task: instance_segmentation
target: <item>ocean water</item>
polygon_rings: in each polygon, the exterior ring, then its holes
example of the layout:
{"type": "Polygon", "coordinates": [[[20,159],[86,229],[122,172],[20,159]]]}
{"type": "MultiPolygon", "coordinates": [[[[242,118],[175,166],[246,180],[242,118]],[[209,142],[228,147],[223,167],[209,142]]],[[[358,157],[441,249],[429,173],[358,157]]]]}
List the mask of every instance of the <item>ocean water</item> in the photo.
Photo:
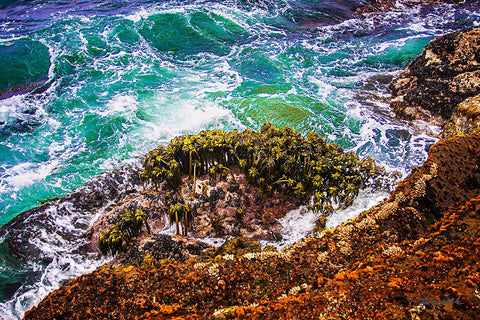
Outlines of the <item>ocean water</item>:
{"type": "MultiPolygon", "coordinates": [[[[306,133],[313,130],[350,151],[373,158],[388,169],[408,174],[411,167],[422,163],[435,139],[419,130],[421,123],[411,124],[396,119],[383,98],[388,97],[386,86],[395,74],[406,67],[432,38],[445,33],[480,24],[480,3],[474,0],[462,5],[436,5],[402,9],[361,18],[354,15],[354,9],[363,1],[343,0],[318,0],[278,1],[254,0],[208,1],[87,0],[77,1],[0,1],[0,175],[0,226],[44,200],[65,195],[101,173],[128,163],[161,143],[166,144],[175,136],[216,128],[227,130],[249,128],[257,129],[267,121],[279,127],[287,125],[306,133]]],[[[24,313],[63,281],[98,267],[104,260],[68,255],[68,243],[50,247],[46,241],[40,249],[53,256],[49,264],[18,260],[10,255],[5,243],[0,242],[0,318],[21,318],[24,313]]],[[[373,202],[369,199],[360,201],[353,211],[336,213],[329,224],[333,226],[373,202]]],[[[86,223],[93,224],[94,217],[86,218],[86,223]]]]}

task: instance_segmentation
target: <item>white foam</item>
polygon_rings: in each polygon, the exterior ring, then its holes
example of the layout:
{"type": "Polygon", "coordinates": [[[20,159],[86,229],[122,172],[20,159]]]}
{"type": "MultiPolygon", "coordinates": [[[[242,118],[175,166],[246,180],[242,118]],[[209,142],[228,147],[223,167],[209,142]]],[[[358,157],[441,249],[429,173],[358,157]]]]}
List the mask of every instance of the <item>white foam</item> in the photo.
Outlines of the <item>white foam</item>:
{"type": "Polygon", "coordinates": [[[346,151],[358,152],[362,157],[368,155],[375,159],[377,163],[384,167],[389,171],[399,171],[404,176],[408,175],[412,166],[418,166],[426,160],[428,147],[438,141],[438,139],[429,135],[439,129],[435,126],[430,126],[423,122],[419,122],[414,126],[410,126],[409,123],[390,118],[390,107],[387,105],[380,105],[380,109],[385,108],[381,113],[352,99],[346,104],[348,117],[352,119],[361,119],[362,123],[358,134],[352,134],[350,138],[354,141],[354,146],[346,151]],[[398,138],[393,136],[396,131],[400,135],[398,138]],[[392,136],[388,137],[387,132],[391,132],[392,136]],[[419,131],[420,127],[426,131],[419,131]],[[396,144],[392,146],[392,142],[396,144]]]}
{"type": "Polygon", "coordinates": [[[228,238],[222,238],[211,237],[207,238],[198,238],[197,240],[217,248],[224,244],[225,242],[228,238]]]}
{"type": "Polygon", "coordinates": [[[132,95],[128,94],[117,94],[111,99],[106,103],[106,107],[101,111],[96,112],[103,117],[111,116],[117,114],[131,114],[136,111],[138,107],[138,103],[136,97],[132,95]]]}
{"type": "Polygon", "coordinates": [[[16,192],[23,188],[27,187],[37,182],[46,178],[58,165],[58,161],[54,160],[46,163],[36,163],[24,162],[6,169],[5,174],[1,177],[0,188],[0,193],[11,192],[16,192]]]}
{"type": "Polygon", "coordinates": [[[159,121],[146,123],[146,126],[150,128],[145,131],[146,136],[153,140],[169,141],[174,137],[182,134],[198,132],[208,127],[224,122],[228,123],[236,127],[243,127],[239,121],[234,116],[230,110],[223,108],[217,104],[201,99],[185,99],[169,102],[168,98],[164,96],[160,96],[156,101],[149,102],[155,104],[158,100],[158,106],[156,109],[156,116],[159,121]]]}
{"type": "Polygon", "coordinates": [[[13,119],[22,119],[27,116],[21,112],[34,107],[37,113],[40,109],[29,101],[24,99],[24,95],[15,95],[0,101],[0,122],[7,123],[13,119]]]}
{"type": "Polygon", "coordinates": [[[27,269],[31,270],[31,277],[34,277],[36,281],[31,284],[23,284],[11,299],[0,305],[0,318],[5,317],[9,319],[21,319],[25,311],[36,305],[45,296],[50,292],[58,288],[60,284],[79,275],[92,272],[100,266],[108,262],[110,258],[105,258],[98,255],[93,256],[91,255],[82,256],[74,252],[88,241],[81,237],[76,240],[72,240],[62,237],[61,234],[77,235],[83,234],[86,230],[76,228],[74,225],[79,216],[90,224],[94,222],[98,215],[90,214],[86,212],[81,213],[73,209],[72,205],[67,203],[59,206],[64,209],[60,215],[55,205],[45,210],[45,223],[47,229],[38,226],[34,232],[35,236],[29,242],[37,247],[42,256],[47,257],[50,262],[46,265],[39,264],[34,261],[29,261],[27,269]]]}
{"type": "Polygon", "coordinates": [[[423,132],[430,134],[430,133],[435,136],[439,136],[441,134],[442,130],[443,129],[439,126],[430,124],[422,120],[413,120],[412,122],[416,128],[418,128],[423,132]]]}
{"type": "Polygon", "coordinates": [[[332,215],[327,218],[326,224],[326,228],[334,228],[339,225],[343,222],[353,218],[362,212],[369,209],[383,200],[388,197],[389,193],[384,191],[373,192],[367,189],[365,189],[360,191],[358,196],[355,199],[351,206],[340,210],[336,210],[332,215]]]}
{"type": "Polygon", "coordinates": [[[161,4],[154,7],[153,6],[148,8],[143,7],[137,11],[130,14],[124,16],[124,18],[130,20],[135,23],[136,23],[142,20],[147,19],[151,16],[161,13],[181,13],[185,14],[189,9],[197,7],[196,6],[187,4],[183,6],[172,7],[168,7],[168,4],[161,4]]]}
{"type": "Polygon", "coordinates": [[[283,239],[280,244],[284,245],[291,244],[296,242],[303,238],[309,232],[314,228],[316,219],[317,220],[318,216],[311,210],[308,210],[304,205],[299,208],[291,211],[286,214],[283,218],[279,219],[279,222],[282,226],[281,234],[283,239]]]}
{"type": "Polygon", "coordinates": [[[67,254],[64,254],[55,256],[50,264],[43,270],[39,280],[33,284],[28,286],[23,286],[11,299],[0,305],[0,317],[6,317],[3,319],[21,319],[25,311],[37,305],[43,297],[54,290],[59,289],[59,284],[71,279],[79,275],[92,272],[101,265],[107,263],[107,260],[94,260],[71,256],[67,254]]]}

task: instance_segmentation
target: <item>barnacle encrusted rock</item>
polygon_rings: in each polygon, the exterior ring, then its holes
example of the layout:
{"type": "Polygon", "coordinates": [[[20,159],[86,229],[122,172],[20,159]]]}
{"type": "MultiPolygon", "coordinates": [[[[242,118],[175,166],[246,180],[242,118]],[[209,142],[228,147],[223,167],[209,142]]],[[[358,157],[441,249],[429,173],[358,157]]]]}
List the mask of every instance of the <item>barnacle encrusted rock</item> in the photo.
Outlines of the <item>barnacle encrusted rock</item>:
{"type": "Polygon", "coordinates": [[[460,103],[457,111],[453,113],[451,118],[446,124],[442,133],[443,138],[451,137],[455,135],[464,134],[480,133],[480,94],[473,97],[468,98],[460,103]]]}

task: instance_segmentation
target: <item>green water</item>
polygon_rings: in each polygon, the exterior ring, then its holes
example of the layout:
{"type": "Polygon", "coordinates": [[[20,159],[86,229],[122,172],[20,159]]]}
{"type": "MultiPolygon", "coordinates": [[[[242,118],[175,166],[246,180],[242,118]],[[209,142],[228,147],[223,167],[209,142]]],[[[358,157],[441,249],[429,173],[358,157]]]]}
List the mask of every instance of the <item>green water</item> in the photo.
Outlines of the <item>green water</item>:
{"type": "Polygon", "coordinates": [[[21,39],[10,44],[0,45],[0,64],[2,67],[2,71],[0,74],[0,90],[3,90],[29,82],[34,82],[48,79],[48,71],[50,67],[48,48],[39,41],[32,41],[25,39],[21,39]]]}

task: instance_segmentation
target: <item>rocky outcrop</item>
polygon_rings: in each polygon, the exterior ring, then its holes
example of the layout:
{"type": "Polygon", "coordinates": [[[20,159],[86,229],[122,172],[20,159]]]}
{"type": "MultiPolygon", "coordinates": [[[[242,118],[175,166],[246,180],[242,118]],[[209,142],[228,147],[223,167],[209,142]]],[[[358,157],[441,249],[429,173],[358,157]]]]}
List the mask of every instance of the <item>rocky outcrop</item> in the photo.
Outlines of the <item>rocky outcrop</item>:
{"type": "Polygon", "coordinates": [[[434,39],[425,48],[420,56],[414,60],[400,76],[388,86],[392,93],[391,105],[396,113],[401,117],[408,120],[419,119],[435,124],[445,126],[443,138],[458,133],[473,133],[479,125],[478,112],[478,105],[480,90],[480,28],[476,27],[448,34],[434,39]]]}
{"type": "MultiPolygon", "coordinates": [[[[215,250],[198,250],[200,243],[180,237],[171,238],[178,244],[168,247],[179,252],[175,255],[155,250],[167,248],[159,243],[164,239],[154,235],[173,232],[198,239],[236,237],[247,241],[230,242],[230,251],[243,250],[247,242],[260,240],[275,241],[282,240],[279,218],[283,218],[287,213],[302,206],[307,206],[317,213],[327,215],[335,208],[349,206],[357,195],[360,188],[384,188],[389,191],[391,182],[390,175],[368,158],[360,160],[356,154],[346,152],[312,132],[305,137],[289,128],[278,129],[266,123],[258,132],[252,130],[225,132],[218,130],[203,131],[197,135],[188,135],[175,138],[167,147],[159,146],[146,156],[141,176],[145,187],[140,191],[126,196],[105,210],[89,232],[90,250],[95,251],[98,247],[103,253],[116,255],[115,264],[132,264],[140,265],[144,256],[149,255],[159,259],[167,257],[182,261],[191,258],[211,259],[219,253],[215,250]],[[144,227],[147,234],[141,232],[144,227]],[[193,244],[193,251],[189,249],[193,244]]],[[[324,228],[325,218],[317,224],[319,228],[324,228]]]]}
{"type": "Polygon", "coordinates": [[[239,255],[226,254],[206,263],[191,261],[184,263],[145,261],[141,267],[117,268],[105,267],[71,281],[52,293],[35,308],[26,313],[25,319],[77,318],[160,319],[179,317],[187,319],[204,319],[212,317],[255,319],[295,318],[300,313],[304,319],[322,315],[328,319],[347,318],[357,319],[452,318],[475,319],[480,311],[480,269],[477,258],[480,253],[480,136],[464,136],[443,141],[431,148],[427,162],[417,169],[398,186],[389,199],[333,230],[326,230],[281,252],[269,251],[239,255]]]}
{"type": "Polygon", "coordinates": [[[141,188],[138,165],[126,165],[115,170],[100,175],[84,186],[79,188],[66,197],[47,200],[40,206],[22,213],[0,228],[0,238],[4,238],[12,252],[21,258],[26,258],[38,261],[48,261],[52,259],[50,252],[41,247],[42,243],[48,243],[61,246],[65,242],[74,243],[78,253],[97,253],[98,249],[89,247],[86,241],[79,241],[87,238],[91,225],[101,210],[105,210],[112,202],[120,202],[127,196],[141,188]],[[57,223],[59,219],[65,223],[57,223]]]}
{"type": "Polygon", "coordinates": [[[458,109],[453,113],[449,121],[445,124],[444,129],[442,135],[444,137],[450,137],[461,134],[467,134],[476,133],[480,132],[480,94],[473,97],[467,99],[463,101],[458,105],[458,109]]]}
{"type": "Polygon", "coordinates": [[[355,10],[359,14],[365,14],[374,12],[378,12],[390,10],[398,6],[411,6],[431,4],[438,3],[452,3],[457,4],[462,2],[462,0],[369,0],[364,2],[366,3],[355,10]]]}
{"type": "Polygon", "coordinates": [[[233,170],[223,179],[212,180],[207,174],[196,178],[196,193],[192,195],[192,183],[186,176],[179,192],[172,194],[165,182],[160,184],[158,192],[146,187],[140,191],[126,195],[122,200],[104,210],[101,215],[88,232],[89,243],[88,247],[91,252],[98,252],[100,233],[118,222],[119,213],[129,210],[133,212],[140,210],[146,214],[149,227],[149,234],[141,234],[132,239],[128,244],[128,248],[117,255],[112,263],[119,265],[140,265],[144,257],[149,254],[159,261],[165,259],[184,261],[190,258],[198,258],[208,255],[216,255],[215,251],[208,252],[204,251],[213,247],[204,243],[200,239],[209,238],[227,239],[231,237],[244,237],[250,239],[276,241],[281,240],[279,218],[300,206],[299,202],[277,194],[267,197],[258,190],[247,183],[244,175],[237,170],[233,170]],[[193,211],[191,222],[188,226],[188,237],[182,236],[170,236],[175,232],[175,222],[170,221],[168,201],[181,201],[189,204],[193,211]],[[238,208],[244,208],[239,215],[238,208]]]}

